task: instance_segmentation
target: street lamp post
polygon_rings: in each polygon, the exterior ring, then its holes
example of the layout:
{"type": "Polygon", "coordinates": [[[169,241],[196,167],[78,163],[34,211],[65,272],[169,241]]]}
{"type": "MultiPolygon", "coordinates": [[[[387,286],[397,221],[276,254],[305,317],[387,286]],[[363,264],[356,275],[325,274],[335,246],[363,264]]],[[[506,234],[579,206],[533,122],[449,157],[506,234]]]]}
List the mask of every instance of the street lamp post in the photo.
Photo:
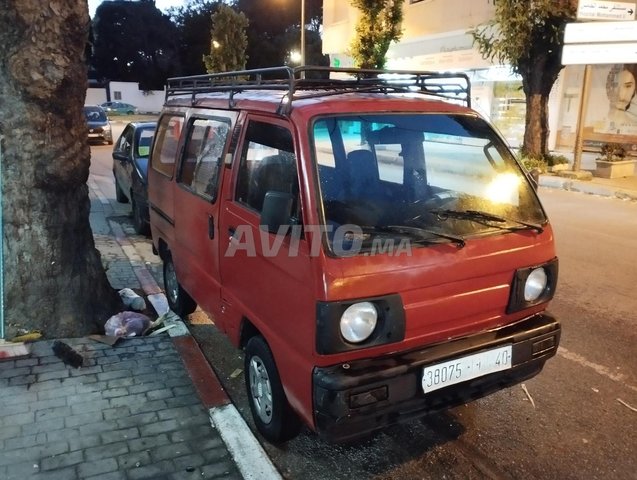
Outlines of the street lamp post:
{"type": "Polygon", "coordinates": [[[301,59],[300,63],[303,67],[305,64],[305,8],[305,0],[301,0],[301,45],[300,49],[301,59]]]}

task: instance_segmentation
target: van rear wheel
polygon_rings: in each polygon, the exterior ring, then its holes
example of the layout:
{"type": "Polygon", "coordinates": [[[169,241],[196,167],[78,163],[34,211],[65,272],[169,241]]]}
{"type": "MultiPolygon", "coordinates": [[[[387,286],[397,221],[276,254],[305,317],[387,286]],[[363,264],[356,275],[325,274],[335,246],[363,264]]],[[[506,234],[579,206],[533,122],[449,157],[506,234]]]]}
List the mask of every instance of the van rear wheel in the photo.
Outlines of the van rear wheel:
{"type": "Polygon", "coordinates": [[[164,257],[163,266],[164,284],[168,303],[171,310],[181,317],[183,317],[193,312],[196,308],[196,303],[190,296],[181,286],[178,281],[177,276],[171,254],[167,252],[164,257]]]}
{"type": "Polygon", "coordinates": [[[266,439],[273,443],[281,443],[291,439],[298,435],[301,425],[299,417],[292,409],[288,402],[270,348],[262,336],[254,336],[248,342],[245,349],[244,365],[246,389],[252,415],[258,430],[266,439]]]}

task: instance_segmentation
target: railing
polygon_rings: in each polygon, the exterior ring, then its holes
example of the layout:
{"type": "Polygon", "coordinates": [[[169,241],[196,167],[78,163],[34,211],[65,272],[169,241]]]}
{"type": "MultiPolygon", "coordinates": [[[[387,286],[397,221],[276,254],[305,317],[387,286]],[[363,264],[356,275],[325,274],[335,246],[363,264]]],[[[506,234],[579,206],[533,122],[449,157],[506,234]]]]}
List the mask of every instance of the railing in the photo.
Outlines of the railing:
{"type": "Polygon", "coordinates": [[[289,114],[294,100],[301,98],[313,98],[352,92],[389,93],[416,93],[437,97],[471,106],[470,82],[468,76],[462,73],[393,70],[380,70],[308,66],[293,68],[285,66],[193,76],[169,78],[167,82],[166,101],[172,98],[189,95],[193,105],[199,96],[209,93],[228,93],[229,107],[235,107],[234,95],[251,90],[273,90],[282,92],[279,111],[284,114],[289,114]],[[329,78],[331,73],[338,73],[340,78],[329,78]]]}

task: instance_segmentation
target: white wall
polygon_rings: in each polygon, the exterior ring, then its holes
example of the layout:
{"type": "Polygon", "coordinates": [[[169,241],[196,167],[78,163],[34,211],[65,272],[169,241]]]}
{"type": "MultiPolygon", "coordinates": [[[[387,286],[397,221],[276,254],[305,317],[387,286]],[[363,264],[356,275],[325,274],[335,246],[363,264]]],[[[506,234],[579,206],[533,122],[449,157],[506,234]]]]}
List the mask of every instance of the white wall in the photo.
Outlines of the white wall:
{"type": "Polygon", "coordinates": [[[119,101],[131,104],[137,107],[140,113],[150,112],[155,113],[160,112],[163,106],[165,98],[165,90],[145,91],[140,90],[138,84],[133,82],[109,82],[110,92],[110,101],[119,101]]]}
{"type": "Polygon", "coordinates": [[[105,88],[87,88],[86,96],[84,104],[87,105],[99,105],[107,101],[106,90],[105,88]]]}

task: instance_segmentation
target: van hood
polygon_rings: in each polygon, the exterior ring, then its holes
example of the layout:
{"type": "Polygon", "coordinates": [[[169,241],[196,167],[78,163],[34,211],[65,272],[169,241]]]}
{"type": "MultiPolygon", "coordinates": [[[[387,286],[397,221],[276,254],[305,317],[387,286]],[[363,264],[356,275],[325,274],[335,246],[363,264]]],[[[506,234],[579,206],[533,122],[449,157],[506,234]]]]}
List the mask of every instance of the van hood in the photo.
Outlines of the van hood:
{"type": "Polygon", "coordinates": [[[387,254],[344,258],[325,258],[328,273],[325,285],[326,301],[336,301],[362,299],[391,294],[399,294],[402,300],[406,321],[406,340],[427,337],[428,341],[445,340],[449,338],[503,325],[544,309],[544,306],[515,314],[506,314],[512,280],[517,269],[543,264],[555,258],[552,228],[547,224],[542,234],[527,230],[467,240],[463,248],[453,243],[423,247],[412,247],[411,251],[397,256],[387,254]]]}

